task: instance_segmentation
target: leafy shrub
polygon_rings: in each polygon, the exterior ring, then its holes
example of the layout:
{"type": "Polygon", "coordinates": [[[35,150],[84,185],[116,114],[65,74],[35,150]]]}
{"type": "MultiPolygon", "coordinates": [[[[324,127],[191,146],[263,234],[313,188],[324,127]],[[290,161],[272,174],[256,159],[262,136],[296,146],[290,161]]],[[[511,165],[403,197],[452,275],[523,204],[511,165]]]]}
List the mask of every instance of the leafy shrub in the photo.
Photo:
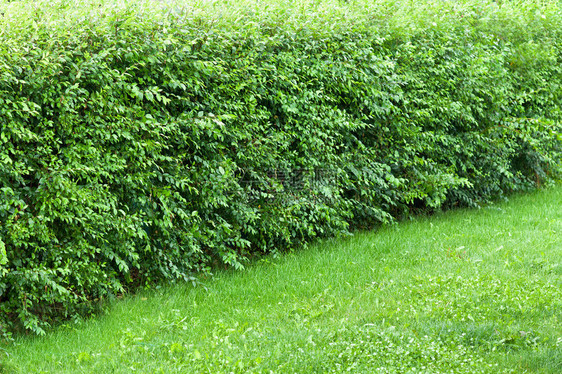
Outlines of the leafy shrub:
{"type": "Polygon", "coordinates": [[[482,1],[450,2],[436,1],[398,8],[398,4],[355,1],[297,2],[286,4],[208,2],[196,5],[134,1],[100,3],[88,0],[3,2],[0,41],[0,325],[2,332],[29,330],[39,334],[54,321],[93,311],[100,300],[136,287],[164,280],[194,280],[193,275],[223,264],[241,269],[249,257],[298,245],[316,237],[341,234],[358,227],[369,227],[427,209],[472,206],[561,178],[562,27],[557,5],[513,5],[482,1]]]}

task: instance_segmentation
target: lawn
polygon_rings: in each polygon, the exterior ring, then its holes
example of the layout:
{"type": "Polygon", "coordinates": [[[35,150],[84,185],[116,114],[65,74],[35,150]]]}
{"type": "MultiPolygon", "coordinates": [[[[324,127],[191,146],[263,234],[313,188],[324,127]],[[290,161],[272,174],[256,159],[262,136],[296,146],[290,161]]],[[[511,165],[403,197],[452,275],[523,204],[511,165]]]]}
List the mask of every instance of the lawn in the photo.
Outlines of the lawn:
{"type": "Polygon", "coordinates": [[[513,196],[510,201],[477,209],[459,210],[422,218],[343,238],[324,241],[282,256],[265,258],[243,271],[223,271],[196,288],[190,285],[169,285],[115,302],[103,316],[66,324],[42,337],[19,337],[13,345],[0,347],[0,373],[338,373],[562,373],[562,185],[524,195],[513,196]]]}

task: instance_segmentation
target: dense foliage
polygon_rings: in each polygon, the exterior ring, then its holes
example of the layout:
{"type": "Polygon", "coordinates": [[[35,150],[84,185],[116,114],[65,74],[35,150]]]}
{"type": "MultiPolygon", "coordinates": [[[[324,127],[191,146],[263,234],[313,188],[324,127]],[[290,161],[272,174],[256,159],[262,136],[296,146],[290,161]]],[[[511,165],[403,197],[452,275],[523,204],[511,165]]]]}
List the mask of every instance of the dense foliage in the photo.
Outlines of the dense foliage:
{"type": "Polygon", "coordinates": [[[484,1],[440,2],[406,5],[356,1],[297,2],[279,5],[267,2],[220,1],[191,4],[150,2],[46,1],[1,2],[0,65],[0,331],[25,329],[40,333],[58,317],[71,317],[92,310],[98,301],[131,288],[164,280],[190,280],[196,272],[208,272],[213,265],[226,264],[240,269],[250,256],[291,247],[319,236],[334,235],[407,216],[418,211],[479,204],[561,178],[562,18],[557,5],[505,4],[484,1]]]}

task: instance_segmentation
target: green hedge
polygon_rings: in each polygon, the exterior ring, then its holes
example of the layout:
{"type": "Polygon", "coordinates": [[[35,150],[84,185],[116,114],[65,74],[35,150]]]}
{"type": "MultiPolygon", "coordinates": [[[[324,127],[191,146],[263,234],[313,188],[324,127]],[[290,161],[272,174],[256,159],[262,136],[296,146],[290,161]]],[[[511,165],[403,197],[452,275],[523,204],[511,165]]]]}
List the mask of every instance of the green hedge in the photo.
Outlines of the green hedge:
{"type": "Polygon", "coordinates": [[[424,1],[409,5],[367,1],[297,1],[281,5],[271,2],[220,1],[195,3],[24,0],[1,3],[0,62],[0,329],[7,338],[11,330],[41,332],[56,320],[91,313],[102,300],[125,291],[164,280],[195,280],[194,275],[224,264],[240,269],[250,257],[299,245],[317,237],[336,235],[406,217],[416,212],[480,204],[560,179],[562,151],[562,14],[556,5],[475,1],[424,1]]]}

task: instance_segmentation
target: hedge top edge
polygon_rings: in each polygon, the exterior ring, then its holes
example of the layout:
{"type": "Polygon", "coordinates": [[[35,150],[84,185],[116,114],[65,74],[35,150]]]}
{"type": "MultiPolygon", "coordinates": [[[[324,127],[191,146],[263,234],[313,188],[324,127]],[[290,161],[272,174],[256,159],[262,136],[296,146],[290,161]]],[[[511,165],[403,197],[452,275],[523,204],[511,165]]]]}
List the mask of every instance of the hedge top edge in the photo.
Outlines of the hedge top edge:
{"type": "Polygon", "coordinates": [[[143,24],[147,29],[158,28],[164,32],[179,31],[186,27],[201,29],[208,31],[229,30],[244,33],[253,33],[265,28],[275,32],[287,32],[306,29],[321,34],[336,30],[349,30],[374,29],[381,33],[400,34],[407,37],[422,31],[446,31],[452,28],[469,27],[473,30],[483,29],[491,31],[508,26],[533,24],[532,28],[525,32],[531,38],[560,29],[562,10],[559,2],[530,0],[498,2],[490,0],[425,0],[421,3],[412,0],[400,2],[385,0],[294,0],[281,3],[274,0],[120,0],[115,1],[99,0],[65,0],[11,1],[1,0],[0,5],[1,38],[27,38],[39,29],[46,28],[52,33],[65,33],[74,28],[104,29],[117,27],[139,29],[143,24]]]}

